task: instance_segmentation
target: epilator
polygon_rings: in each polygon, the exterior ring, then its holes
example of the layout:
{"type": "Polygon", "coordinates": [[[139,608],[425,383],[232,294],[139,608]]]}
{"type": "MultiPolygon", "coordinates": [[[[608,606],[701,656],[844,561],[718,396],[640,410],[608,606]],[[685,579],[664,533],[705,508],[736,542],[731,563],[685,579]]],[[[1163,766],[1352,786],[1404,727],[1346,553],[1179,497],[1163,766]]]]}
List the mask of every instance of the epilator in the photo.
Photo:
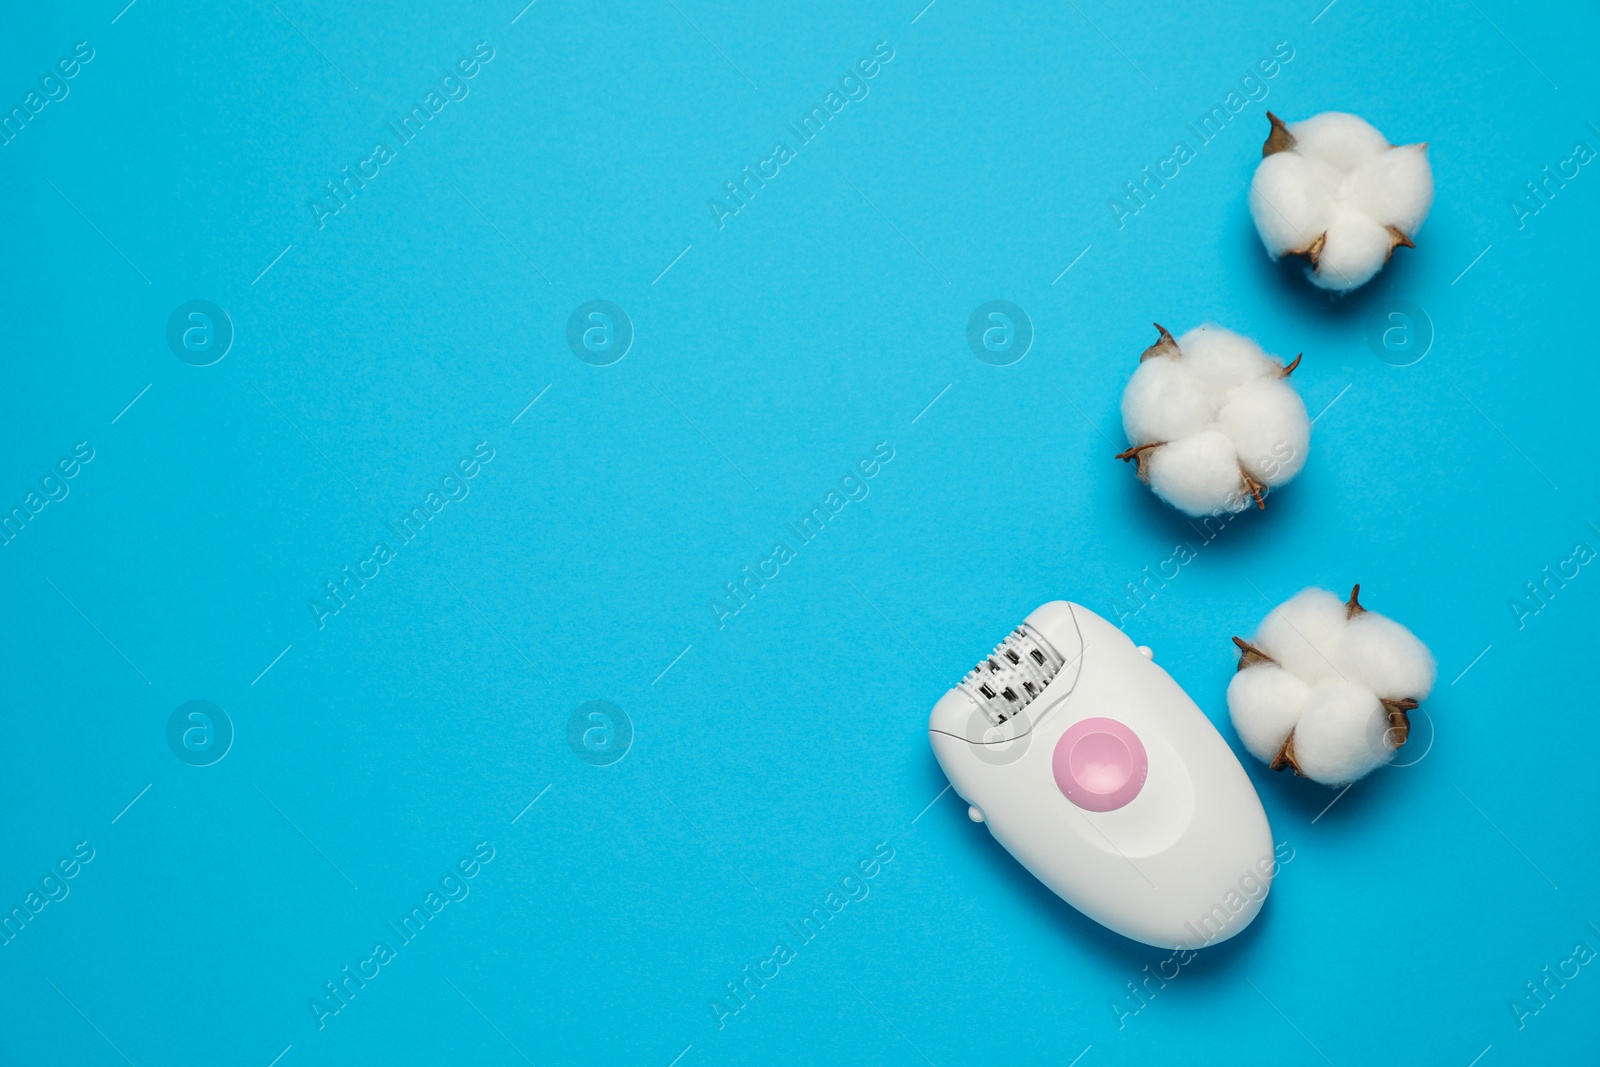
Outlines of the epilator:
{"type": "Polygon", "coordinates": [[[1258,914],[1276,868],[1270,829],[1259,798],[1226,742],[1180,686],[1122,631],[1081,605],[1056,600],[1037,609],[934,706],[929,723],[930,740],[939,764],[970,812],[1024,867],[1068,903],[1095,921],[1131,939],[1162,948],[1197,948],[1235,936],[1258,914]]]}

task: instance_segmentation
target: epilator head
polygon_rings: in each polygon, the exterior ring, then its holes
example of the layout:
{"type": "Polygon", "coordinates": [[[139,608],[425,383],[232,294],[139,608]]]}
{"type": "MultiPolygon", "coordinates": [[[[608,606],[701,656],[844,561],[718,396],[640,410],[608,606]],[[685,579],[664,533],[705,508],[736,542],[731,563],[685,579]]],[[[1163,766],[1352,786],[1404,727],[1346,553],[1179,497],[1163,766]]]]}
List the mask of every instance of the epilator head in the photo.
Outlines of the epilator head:
{"type": "Polygon", "coordinates": [[[1056,600],[1036,610],[936,704],[929,720],[930,737],[938,762],[970,811],[1019,862],[1067,902],[1117,933],[1162,948],[1196,948],[1235,936],[1258,914],[1276,867],[1270,829],[1255,790],[1224,740],[1176,682],[1116,627],[1079,605],[1056,600]]]}

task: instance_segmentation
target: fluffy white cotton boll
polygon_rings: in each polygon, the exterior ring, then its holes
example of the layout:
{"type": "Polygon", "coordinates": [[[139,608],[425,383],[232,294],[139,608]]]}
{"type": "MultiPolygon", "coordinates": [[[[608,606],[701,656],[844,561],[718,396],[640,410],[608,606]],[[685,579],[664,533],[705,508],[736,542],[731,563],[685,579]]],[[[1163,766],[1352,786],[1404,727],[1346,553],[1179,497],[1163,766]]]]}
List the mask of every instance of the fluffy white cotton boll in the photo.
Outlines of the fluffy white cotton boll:
{"type": "Polygon", "coordinates": [[[1345,292],[1366,283],[1385,265],[1398,245],[1410,247],[1432,204],[1433,182],[1425,144],[1392,146],[1380,132],[1358,116],[1330,112],[1287,126],[1269,111],[1272,128],[1251,185],[1250,206],[1259,233],[1270,256],[1301,255],[1310,262],[1312,282],[1325,289],[1345,292]]]}
{"type": "Polygon", "coordinates": [[[1371,216],[1412,236],[1418,232],[1431,207],[1434,191],[1433,179],[1424,144],[1396,146],[1350,176],[1350,201],[1371,216]]]}
{"type": "Polygon", "coordinates": [[[1252,181],[1250,192],[1250,209],[1264,244],[1273,259],[1307,248],[1326,228],[1332,211],[1335,193],[1342,179],[1336,171],[1324,164],[1292,152],[1281,152],[1263,159],[1252,181]]]}
{"type": "Polygon", "coordinates": [[[1309,450],[1310,422],[1303,400],[1280,376],[1275,374],[1248,383],[1235,389],[1218,416],[1218,424],[1234,445],[1241,467],[1259,482],[1268,486],[1280,485],[1292,479],[1303,467],[1309,450]]]}
{"type": "Polygon", "coordinates": [[[1224,511],[1237,512],[1248,506],[1251,500],[1241,493],[1241,479],[1237,454],[1232,443],[1224,434],[1214,431],[1202,431],[1169,442],[1154,450],[1148,461],[1148,476],[1151,487],[1159,497],[1180,510],[1192,515],[1209,515],[1224,511]]]}
{"type": "Polygon", "coordinates": [[[1269,613],[1257,632],[1255,645],[1290,672],[1310,683],[1337,673],[1336,666],[1341,660],[1346,624],[1347,605],[1333,593],[1317,588],[1304,590],[1269,613]]]}
{"type": "Polygon", "coordinates": [[[1410,737],[1410,714],[1431,691],[1437,674],[1431,651],[1404,626],[1359,604],[1359,584],[1345,601],[1322,589],[1306,589],[1269,613],[1251,642],[1233,638],[1241,653],[1239,668],[1228,689],[1229,705],[1239,736],[1251,753],[1277,769],[1292,767],[1296,773],[1324,784],[1339,785],[1356,780],[1384,762],[1410,737]]]}
{"type": "Polygon", "coordinates": [[[1326,112],[1287,127],[1295,140],[1300,154],[1347,172],[1357,169],[1375,159],[1391,147],[1384,135],[1364,119],[1350,113],[1326,112]]]}
{"type": "Polygon", "coordinates": [[[1342,785],[1359,779],[1391,758],[1394,748],[1385,709],[1371,689],[1329,676],[1313,686],[1304,714],[1293,729],[1293,754],[1296,767],[1306,777],[1326,785],[1342,785]]]}
{"type": "Polygon", "coordinates": [[[1244,384],[1269,375],[1282,375],[1282,365],[1268,357],[1253,340],[1218,326],[1206,324],[1189,331],[1177,342],[1181,355],[1181,365],[1189,369],[1211,392],[1216,402],[1221,403],[1236,389],[1244,384]]]}
{"type": "Polygon", "coordinates": [[[1262,351],[1253,340],[1218,326],[1205,325],[1190,331],[1179,341],[1158,324],[1159,340],[1145,351],[1120,400],[1124,429],[1132,446],[1116,458],[1137,463],[1137,474],[1163,500],[1194,518],[1241,511],[1252,503],[1265,508],[1264,490],[1284,484],[1302,470],[1309,447],[1310,424],[1303,402],[1288,380],[1301,357],[1286,366],[1262,351]]]}
{"type": "Polygon", "coordinates": [[[1260,760],[1271,763],[1303,715],[1312,691],[1306,682],[1274,664],[1261,664],[1237,671],[1228,687],[1227,700],[1234,727],[1245,747],[1260,760]]]}
{"type": "Polygon", "coordinates": [[[1124,391],[1121,404],[1124,428],[1130,442],[1137,444],[1170,441],[1196,431],[1210,421],[1213,414],[1207,393],[1188,366],[1176,359],[1156,356],[1141,363],[1124,391]]]}
{"type": "Polygon", "coordinates": [[[1371,610],[1356,614],[1348,623],[1340,650],[1342,671],[1347,677],[1368,687],[1380,697],[1397,700],[1409,698],[1421,701],[1428,696],[1436,679],[1436,663],[1430,651],[1407,627],[1371,610]]]}

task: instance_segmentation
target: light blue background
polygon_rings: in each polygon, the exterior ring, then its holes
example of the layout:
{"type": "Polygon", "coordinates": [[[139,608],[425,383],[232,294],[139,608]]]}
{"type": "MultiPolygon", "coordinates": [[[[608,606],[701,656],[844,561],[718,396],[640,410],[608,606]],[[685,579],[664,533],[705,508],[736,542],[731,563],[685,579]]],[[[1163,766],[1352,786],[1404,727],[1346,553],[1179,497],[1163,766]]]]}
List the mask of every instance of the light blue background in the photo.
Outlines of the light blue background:
{"type": "Polygon", "coordinates": [[[0,554],[5,699],[0,794],[0,907],[11,909],[81,840],[96,856],[0,954],[0,1063],[299,1065],[365,1063],[935,1063],[1334,1062],[1535,1063],[1593,1056],[1600,973],[1588,966],[1520,1029],[1509,1001],[1582,942],[1600,950],[1593,673],[1600,580],[1584,568],[1521,626],[1509,602],[1598,533],[1593,342],[1600,179],[1591,163],[1520,230],[1509,201],[1580,140],[1600,149],[1593,8],[1477,2],[1214,5],[824,3],[792,8],[705,1],[365,4],[109,2],[12,9],[0,38],[0,103],[9,111],[80,40],[96,56],[0,154],[5,227],[1,504],[9,510],[80,440],[96,457],[0,554]],[[1029,609],[1068,596],[1112,618],[1123,588],[1198,536],[1120,465],[1117,401],[1155,319],[1176,331],[1216,320],[1304,362],[1294,379],[1318,420],[1305,473],[1225,531],[1127,623],[1237,747],[1223,700],[1238,635],[1302,586],[1363,584],[1364,602],[1413,626],[1440,661],[1426,758],[1335,793],[1246,763],[1289,861],[1252,929],[1202,956],[1118,1028],[1127,984],[1167,955],[1103,932],[1038,886],[945,793],[924,732],[931,703],[1029,609]],[[1361,112],[1395,141],[1430,141],[1438,197],[1417,244],[1354,297],[1333,300],[1264,258],[1245,203],[1269,107],[1292,121],[1329,108],[1361,112]],[[320,631],[306,603],[482,440],[496,455],[455,502],[320,631]],[[496,57],[362,193],[319,231],[306,203],[482,40],[496,57]],[[705,205],[882,40],[895,59],[721,231],[705,205]],[[1295,57],[1198,157],[1119,230],[1106,203],[1282,41],[1295,57]],[[707,604],[880,441],[895,459],[723,629],[707,604]],[[482,840],[496,858],[321,1031],[308,1003],[482,840]],[[855,901],[720,1030],[709,1005],[883,841],[895,854],[855,901]],[[227,308],[237,339],[221,363],[195,369],[165,347],[167,315],[191,298],[227,308]],[[637,336],[621,363],[596,369],[566,348],[567,315],[596,297],[626,308],[637,336]],[[1025,360],[993,368],[966,348],[967,314],[992,298],[1025,307],[1037,336],[1025,360]],[[166,747],[167,716],[193,698],[225,707],[237,734],[223,761],[196,769],[166,747]],[[591,767],[567,748],[567,716],[597,698],[625,708],[637,736],[621,763],[591,767]],[[1391,367],[1365,340],[1399,300],[1424,308],[1435,337],[1421,363],[1391,367]]]}

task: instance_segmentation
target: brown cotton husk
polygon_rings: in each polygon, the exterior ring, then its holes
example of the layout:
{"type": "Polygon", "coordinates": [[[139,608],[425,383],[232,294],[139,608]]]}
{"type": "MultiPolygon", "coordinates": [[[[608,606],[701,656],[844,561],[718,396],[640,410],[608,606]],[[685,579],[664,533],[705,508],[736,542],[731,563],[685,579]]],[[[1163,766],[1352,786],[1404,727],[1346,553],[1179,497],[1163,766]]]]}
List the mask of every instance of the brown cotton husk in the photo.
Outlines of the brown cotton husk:
{"type": "Polygon", "coordinates": [[[1303,248],[1289,251],[1285,255],[1296,255],[1305,257],[1314,270],[1319,264],[1322,252],[1325,246],[1326,238],[1326,232],[1320,234],[1303,248]]]}
{"type": "Polygon", "coordinates": [[[1170,333],[1158,323],[1152,323],[1159,332],[1159,340],[1147,348],[1140,357],[1140,362],[1159,356],[1170,356],[1176,358],[1181,354],[1176,342],[1170,333]]]}
{"type": "Polygon", "coordinates": [[[1157,442],[1141,445],[1133,446],[1116,455],[1116,459],[1131,462],[1136,462],[1136,474],[1142,482],[1149,485],[1148,461],[1153,451],[1161,446],[1165,442],[1157,442]]]}
{"type": "Polygon", "coordinates": [[[1398,700],[1380,698],[1388,716],[1389,727],[1394,737],[1397,749],[1405,744],[1408,738],[1410,725],[1408,712],[1417,708],[1419,704],[1416,700],[1409,698],[1398,700]]]}
{"type": "Polygon", "coordinates": [[[1353,587],[1350,595],[1346,603],[1347,619],[1351,619],[1367,610],[1359,603],[1358,598],[1360,588],[1360,584],[1356,583],[1353,587]]]}
{"type": "Polygon", "coordinates": [[[1235,636],[1231,640],[1240,649],[1241,655],[1236,671],[1261,663],[1267,663],[1276,664],[1276,660],[1252,644],[1239,637],[1235,636]]]}
{"type": "Polygon", "coordinates": [[[1391,244],[1385,255],[1386,263],[1391,259],[1395,248],[1402,246],[1415,249],[1415,245],[1412,239],[1397,227],[1391,225],[1386,227],[1391,237],[1391,244]]]}
{"type": "Polygon", "coordinates": [[[1271,125],[1270,133],[1262,147],[1262,158],[1294,148],[1297,142],[1281,119],[1269,110],[1267,116],[1271,125]]]}
{"type": "Polygon", "coordinates": [[[1245,488],[1253,497],[1258,509],[1265,510],[1265,502],[1263,492],[1264,486],[1258,482],[1241,466],[1240,473],[1245,488]]]}
{"type": "Polygon", "coordinates": [[[1281,771],[1287,768],[1292,769],[1297,776],[1306,777],[1295,759],[1294,748],[1294,734],[1292,729],[1279,752],[1269,765],[1270,769],[1276,771],[1281,771]]]}

